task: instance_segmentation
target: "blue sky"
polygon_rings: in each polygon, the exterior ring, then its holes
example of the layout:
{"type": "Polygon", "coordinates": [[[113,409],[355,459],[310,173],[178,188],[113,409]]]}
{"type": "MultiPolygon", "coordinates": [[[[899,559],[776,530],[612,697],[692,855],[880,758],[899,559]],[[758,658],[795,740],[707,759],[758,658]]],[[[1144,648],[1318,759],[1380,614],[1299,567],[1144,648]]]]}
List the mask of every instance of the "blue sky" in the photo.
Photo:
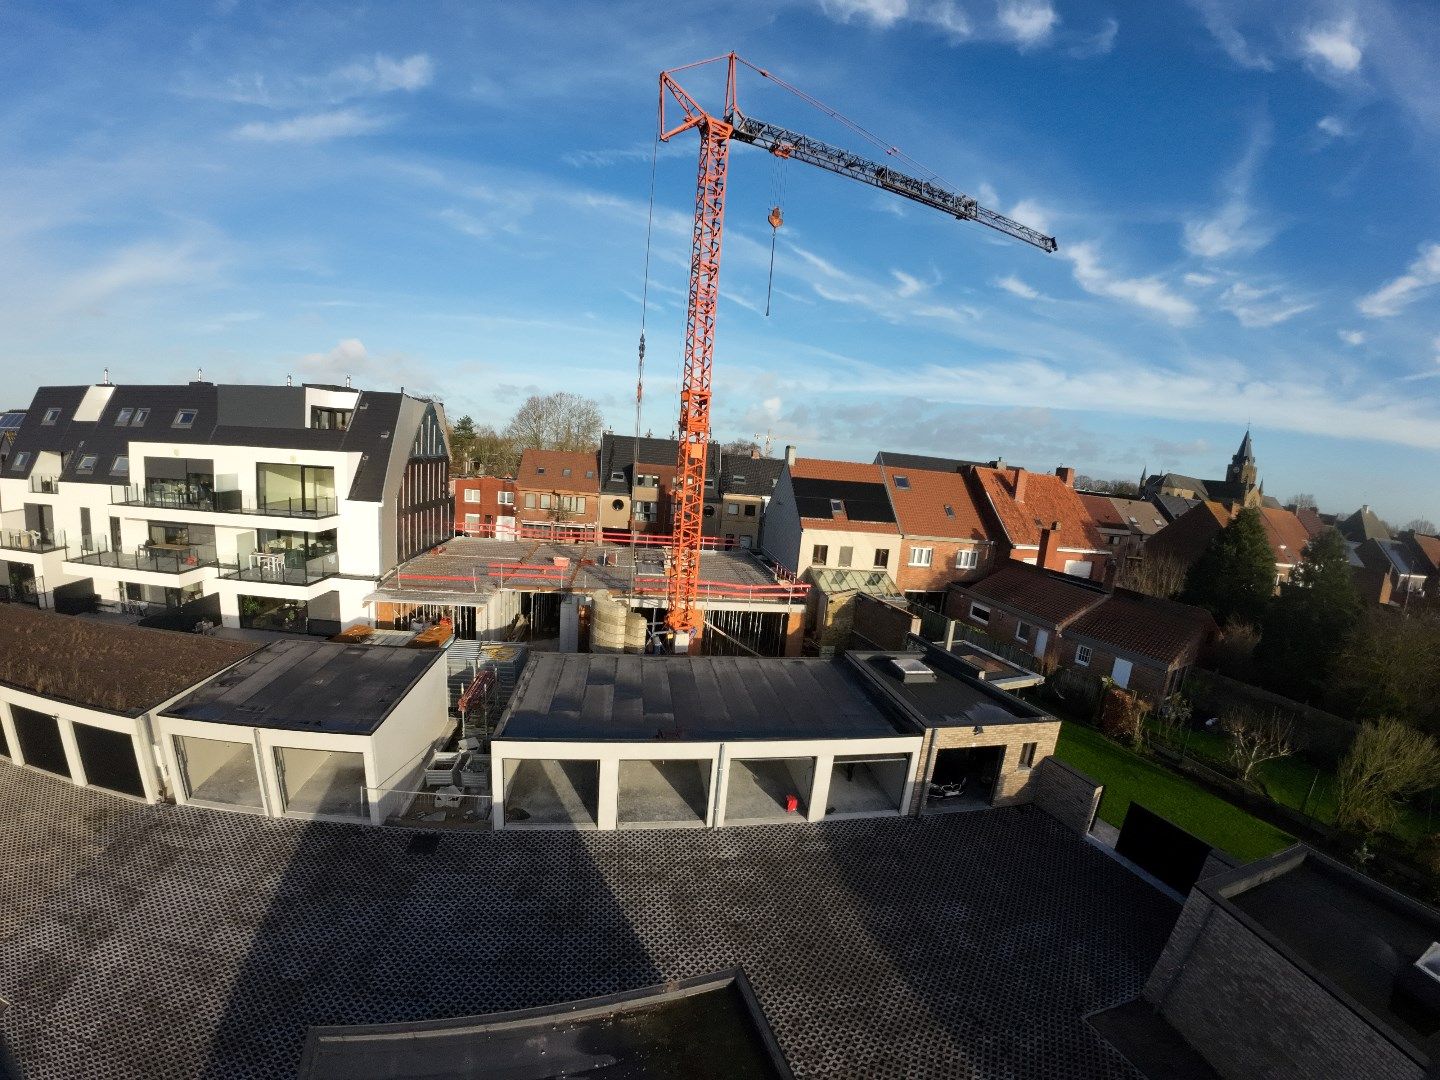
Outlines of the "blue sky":
{"type": "MultiPolygon", "coordinates": [[[[986,205],[1055,234],[1054,256],[749,146],[733,149],[716,366],[717,436],[765,434],[815,455],[870,457],[881,446],[1131,477],[1145,467],[1219,476],[1249,421],[1269,494],[1314,493],[1327,510],[1369,503],[1395,521],[1440,516],[1440,23],[1433,3],[1086,2],[1082,0],[780,0],[744,5],[616,3],[0,3],[0,362],[7,404],[24,404],[40,382],[123,381],[321,379],[439,393],[453,414],[501,423],[528,392],[566,388],[595,396],[618,431],[630,431],[658,70],[734,49],[841,111],[986,205]],[[771,199],[782,188],[786,223],[777,244],[772,315],[764,318],[771,199]]],[[[674,424],[695,163],[693,134],[659,149],[651,268],[645,426],[667,434],[674,424]]],[[[860,151],[880,153],[776,85],[745,74],[739,100],[749,113],[860,151]]],[[[698,72],[685,85],[718,109],[718,84],[698,72]]]]}

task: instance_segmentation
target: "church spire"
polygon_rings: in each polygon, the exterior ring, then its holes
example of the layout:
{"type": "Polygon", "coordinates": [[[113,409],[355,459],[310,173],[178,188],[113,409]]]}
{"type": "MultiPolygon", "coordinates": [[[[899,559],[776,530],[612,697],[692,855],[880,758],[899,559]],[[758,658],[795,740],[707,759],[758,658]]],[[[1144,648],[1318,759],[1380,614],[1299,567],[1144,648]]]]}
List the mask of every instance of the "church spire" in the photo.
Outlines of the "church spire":
{"type": "Polygon", "coordinates": [[[1253,461],[1253,450],[1250,430],[1247,425],[1247,429],[1239,449],[1235,457],[1237,461],[1253,461]]]}

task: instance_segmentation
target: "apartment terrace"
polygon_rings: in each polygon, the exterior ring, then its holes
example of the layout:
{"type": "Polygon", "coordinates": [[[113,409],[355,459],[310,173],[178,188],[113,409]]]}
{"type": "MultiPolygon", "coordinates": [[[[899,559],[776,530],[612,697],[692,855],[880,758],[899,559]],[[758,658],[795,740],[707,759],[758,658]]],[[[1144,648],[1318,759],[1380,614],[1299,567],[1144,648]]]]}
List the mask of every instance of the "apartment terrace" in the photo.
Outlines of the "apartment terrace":
{"type": "Polygon", "coordinates": [[[270,553],[254,552],[246,562],[220,563],[220,578],[260,583],[308,586],[339,574],[339,557],[337,553],[297,561],[286,558],[287,553],[270,553]]]}
{"type": "Polygon", "coordinates": [[[154,573],[178,575],[201,569],[220,565],[214,545],[150,543],[127,552],[113,549],[104,541],[97,548],[72,554],[67,550],[65,561],[73,564],[154,573]]]}
{"type": "Polygon", "coordinates": [[[34,554],[42,554],[66,548],[65,532],[50,532],[43,530],[0,530],[0,549],[26,552],[34,554]]]}
{"type": "Polygon", "coordinates": [[[148,489],[133,485],[128,487],[112,489],[111,505],[181,511],[311,519],[329,518],[339,514],[338,498],[326,496],[309,496],[296,498],[270,499],[259,505],[244,506],[241,490],[213,491],[198,490],[185,492],[148,489]]]}

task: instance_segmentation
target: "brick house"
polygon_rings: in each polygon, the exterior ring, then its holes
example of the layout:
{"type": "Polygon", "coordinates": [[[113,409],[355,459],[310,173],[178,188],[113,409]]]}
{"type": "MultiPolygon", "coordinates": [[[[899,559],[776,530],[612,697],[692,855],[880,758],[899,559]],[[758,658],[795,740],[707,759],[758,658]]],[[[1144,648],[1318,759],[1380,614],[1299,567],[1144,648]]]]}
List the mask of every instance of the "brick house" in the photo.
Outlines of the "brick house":
{"type": "MultiPolygon", "coordinates": [[[[1146,545],[1147,554],[1173,559],[1187,569],[1199,559],[1214,536],[1237,516],[1241,509],[1204,500],[1157,533],[1146,545]]],[[[1310,532],[1296,514],[1283,508],[1263,506],[1257,508],[1275,560],[1276,586],[1288,579],[1295,566],[1299,563],[1310,540],[1310,532]]]]}
{"type": "Polygon", "coordinates": [[[719,482],[722,504],[718,533],[745,548],[758,547],[763,520],[785,463],[784,459],[762,457],[757,449],[747,457],[722,455],[719,482]]]}
{"type": "Polygon", "coordinates": [[[1383,605],[1390,604],[1402,606],[1426,594],[1428,581],[1435,574],[1429,557],[1423,548],[1404,535],[1395,539],[1368,539],[1354,547],[1353,554],[1362,566],[1352,568],[1356,584],[1367,601],[1383,605]]]}
{"type": "Polygon", "coordinates": [[[901,535],[900,552],[892,574],[903,595],[941,607],[947,586],[954,581],[975,580],[989,571],[997,549],[964,474],[894,467],[878,465],[901,535]]]}
{"type": "Polygon", "coordinates": [[[863,570],[879,570],[894,576],[902,539],[879,465],[798,457],[783,467],[762,530],[761,547],[781,565],[800,575],[811,566],[863,570]]]}
{"type": "Polygon", "coordinates": [[[1211,616],[1202,609],[1122,589],[1111,592],[1096,583],[1060,573],[1022,566],[1004,565],[982,581],[951,586],[947,614],[1034,655],[1047,671],[1061,665],[1088,672],[1157,700],[1176,690],[1218,629],[1211,616]]]}
{"type": "Polygon", "coordinates": [[[511,537],[515,536],[516,514],[516,483],[513,477],[480,476],[456,478],[453,482],[455,519],[454,526],[456,535],[511,537]]]}
{"type": "Polygon", "coordinates": [[[970,472],[977,502],[986,517],[995,538],[1003,543],[1008,558],[1100,582],[1113,573],[1114,562],[1110,546],[1074,488],[1074,469],[1061,467],[1054,474],[1032,473],[1020,468],[974,468],[970,472]]]}
{"type": "Polygon", "coordinates": [[[517,524],[522,527],[563,527],[576,533],[587,532],[593,534],[598,530],[600,485],[597,476],[597,455],[592,453],[532,449],[523,452],[515,484],[517,503],[517,524]]]}
{"type": "MultiPolygon", "coordinates": [[[[638,439],[608,432],[602,435],[599,457],[600,471],[599,519],[602,529],[668,535],[672,529],[674,483],[680,443],[674,439],[645,437],[638,439]]],[[[707,449],[705,492],[702,533],[707,536],[719,535],[718,477],[721,469],[721,452],[718,444],[712,442],[707,449]]]]}

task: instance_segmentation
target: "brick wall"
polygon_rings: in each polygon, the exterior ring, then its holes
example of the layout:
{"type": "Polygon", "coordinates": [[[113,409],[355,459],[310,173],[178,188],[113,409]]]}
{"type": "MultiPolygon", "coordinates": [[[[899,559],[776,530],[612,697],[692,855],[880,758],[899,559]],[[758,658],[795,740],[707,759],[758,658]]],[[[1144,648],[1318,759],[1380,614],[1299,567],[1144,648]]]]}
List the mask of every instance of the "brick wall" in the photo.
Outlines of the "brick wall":
{"type": "Polygon", "coordinates": [[[1036,805],[1068,827],[1082,834],[1088,834],[1100,804],[1104,788],[1087,775],[1054,757],[1048,757],[1036,766],[1032,780],[1033,800],[1036,805]]]}
{"type": "Polygon", "coordinates": [[[1364,1076],[1392,1080],[1423,1080],[1425,1069],[1201,891],[1195,889],[1190,896],[1142,995],[1227,1080],[1355,1080],[1364,1076]]]}
{"type": "Polygon", "coordinates": [[[941,592],[950,582],[977,580],[987,575],[991,571],[993,545],[954,541],[905,539],[900,544],[899,561],[893,575],[901,592],[941,592]],[[963,550],[978,550],[980,563],[974,569],[958,570],[956,564],[957,553],[963,550]],[[911,548],[932,548],[931,564],[927,567],[910,566],[911,548]]]}
{"type": "Polygon", "coordinates": [[[1047,718],[1031,723],[987,726],[979,735],[969,726],[933,728],[927,734],[922,782],[916,785],[915,812],[923,804],[925,789],[934,768],[935,755],[941,750],[955,748],[1003,747],[1003,751],[992,804],[996,806],[1016,805],[1033,801],[1038,789],[1034,779],[1043,763],[1053,755],[1060,728],[1059,720],[1047,718]],[[1019,763],[1023,744],[1036,743],[1032,767],[1021,767],[1019,763]]]}
{"type": "MultiPolygon", "coordinates": [[[[1033,656],[1037,633],[1040,628],[1036,623],[1026,622],[1030,629],[1028,637],[1024,639],[1017,637],[1017,629],[1023,620],[985,601],[974,598],[962,587],[950,591],[947,597],[945,614],[967,625],[982,630],[990,636],[1003,642],[1007,642],[1033,656]],[[982,623],[971,617],[970,612],[972,601],[990,609],[989,622],[982,623]]],[[[1041,665],[1057,663],[1060,645],[1058,636],[1052,628],[1046,627],[1049,637],[1044,658],[1036,658],[1036,663],[1041,665]]]]}
{"type": "Polygon", "coordinates": [[[906,645],[906,635],[920,632],[920,618],[904,607],[866,594],[856,594],[854,601],[850,606],[852,632],[862,639],[862,645],[880,649],[904,649],[906,645]]]}
{"type": "MultiPolygon", "coordinates": [[[[1082,643],[1063,639],[1057,650],[1057,662],[1063,666],[1072,667],[1098,678],[1113,677],[1116,655],[1098,644],[1089,644],[1091,655],[1088,664],[1079,664],[1076,658],[1078,649],[1082,647],[1082,643]]],[[[1170,669],[1162,666],[1158,662],[1142,663],[1139,659],[1127,658],[1131,660],[1132,669],[1126,687],[1155,702],[1163,701],[1170,669]]]]}

